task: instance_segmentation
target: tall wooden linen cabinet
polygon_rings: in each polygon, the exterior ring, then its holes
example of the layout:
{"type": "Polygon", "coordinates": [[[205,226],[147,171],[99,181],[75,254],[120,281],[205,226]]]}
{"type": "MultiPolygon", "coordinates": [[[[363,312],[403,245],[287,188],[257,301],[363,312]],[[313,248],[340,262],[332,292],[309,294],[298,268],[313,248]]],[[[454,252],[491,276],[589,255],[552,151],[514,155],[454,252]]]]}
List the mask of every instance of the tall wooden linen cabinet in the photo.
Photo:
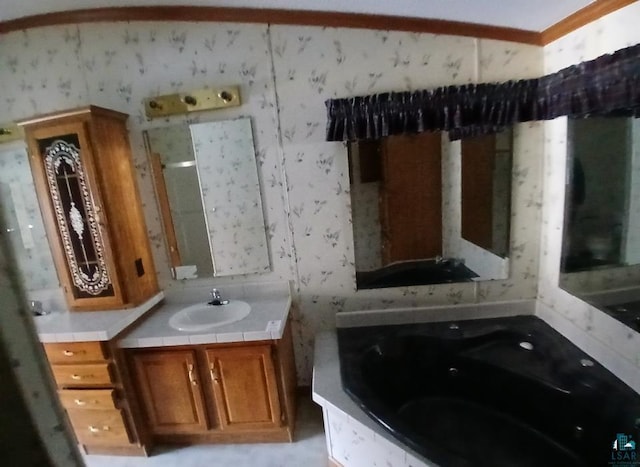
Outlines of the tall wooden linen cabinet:
{"type": "Polygon", "coordinates": [[[46,231],[58,274],[69,308],[76,311],[106,310],[132,307],[141,304],[158,292],[158,284],[136,181],[126,125],[127,114],[94,106],[39,116],[18,122],[24,129],[30,155],[29,159],[46,231]]]}

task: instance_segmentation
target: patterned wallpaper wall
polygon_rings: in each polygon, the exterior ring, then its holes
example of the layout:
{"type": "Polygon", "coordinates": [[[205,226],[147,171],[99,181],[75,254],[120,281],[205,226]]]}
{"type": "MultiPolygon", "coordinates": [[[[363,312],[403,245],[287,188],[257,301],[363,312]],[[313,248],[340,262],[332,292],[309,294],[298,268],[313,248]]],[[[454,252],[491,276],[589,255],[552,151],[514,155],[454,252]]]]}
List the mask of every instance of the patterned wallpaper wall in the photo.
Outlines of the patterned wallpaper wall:
{"type": "Polygon", "coordinates": [[[28,290],[38,290],[58,287],[58,280],[50,250],[41,246],[47,244],[43,221],[41,216],[26,150],[15,142],[4,146],[0,146],[0,203],[3,207],[7,230],[6,235],[23,282],[28,290]]]}
{"type": "Polygon", "coordinates": [[[92,103],[129,113],[131,140],[148,227],[161,284],[166,288],[189,287],[189,282],[172,282],[142,139],[142,130],[188,121],[222,120],[244,116],[252,119],[272,267],[271,273],[215,280],[217,285],[245,280],[293,280],[296,292],[296,351],[301,383],[309,383],[313,336],[318,330],[333,327],[335,312],[361,309],[533,298],[536,292],[539,246],[541,194],[542,124],[521,124],[515,130],[511,276],[506,280],[488,282],[400,288],[356,292],[347,159],[344,144],[324,142],[325,111],[324,99],[392,90],[406,90],[479,81],[499,81],[537,76],[542,73],[542,50],[538,47],[490,40],[397,32],[309,27],[165,22],[144,22],[48,27],[0,36],[0,80],[3,84],[3,121],[92,103]],[[243,103],[241,107],[148,122],[143,116],[143,97],[218,84],[240,84],[243,103]]]}
{"type": "MultiPolygon", "coordinates": [[[[543,229],[542,233],[539,296],[541,301],[540,312],[545,314],[552,322],[563,323],[576,332],[582,332],[592,339],[592,349],[596,358],[602,357],[612,370],[636,388],[640,388],[640,335],[583,301],[571,295],[558,287],[560,257],[561,256],[567,145],[567,118],[560,118],[545,124],[545,155],[543,229]],[[597,355],[595,349],[604,344],[597,355]]],[[[634,3],[572,33],[558,40],[544,48],[545,73],[554,72],[565,67],[640,42],[640,33],[635,20],[640,14],[640,3],[634,3]]],[[[589,290],[600,289],[604,286],[623,282],[638,284],[640,267],[580,274],[575,280],[588,283],[589,290]]]]}

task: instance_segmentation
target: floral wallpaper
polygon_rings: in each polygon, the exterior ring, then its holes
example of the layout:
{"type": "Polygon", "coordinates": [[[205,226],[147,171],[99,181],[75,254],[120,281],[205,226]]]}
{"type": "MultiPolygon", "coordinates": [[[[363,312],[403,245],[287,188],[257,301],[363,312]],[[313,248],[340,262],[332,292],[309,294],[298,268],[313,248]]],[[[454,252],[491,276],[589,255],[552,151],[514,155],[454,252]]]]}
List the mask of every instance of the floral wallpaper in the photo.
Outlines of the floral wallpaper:
{"type": "MultiPolygon", "coordinates": [[[[91,103],[128,113],[131,143],[151,242],[160,281],[165,290],[188,288],[187,282],[172,280],[143,142],[142,130],[174,124],[251,117],[270,259],[272,271],[250,276],[250,280],[291,280],[295,289],[294,322],[296,353],[300,383],[308,385],[311,373],[312,343],[316,331],[333,327],[336,312],[402,306],[468,303],[532,298],[536,295],[540,233],[542,124],[521,124],[515,129],[514,180],[510,274],[507,280],[361,291],[355,292],[354,243],[346,150],[344,144],[324,142],[325,99],[392,90],[405,90],[481,81],[499,81],[537,76],[543,72],[541,47],[472,38],[387,31],[245,24],[160,22],[120,23],[39,28],[0,36],[0,80],[3,84],[4,121],[91,103]],[[146,121],[141,101],[148,96],[217,85],[239,84],[243,103],[240,107],[146,121]]],[[[204,281],[219,286],[246,280],[242,275],[204,281]]]]}
{"type": "Polygon", "coordinates": [[[23,284],[28,291],[57,288],[59,284],[50,249],[44,247],[48,244],[32,177],[26,150],[18,145],[12,144],[3,149],[0,145],[0,202],[4,209],[8,241],[12,249],[13,255],[23,279],[23,284]]]}
{"type": "MultiPolygon", "coordinates": [[[[545,158],[542,233],[539,293],[539,311],[549,320],[575,334],[583,347],[590,347],[589,351],[595,357],[610,363],[610,369],[634,388],[640,391],[640,335],[573,295],[558,287],[563,225],[567,144],[567,121],[565,117],[545,123],[545,158]]],[[[544,48],[545,73],[554,72],[562,68],[640,42],[640,33],[634,20],[640,13],[640,4],[634,3],[575,31],[544,48]]],[[[638,284],[640,267],[581,273],[569,279],[571,287],[585,287],[592,291],[615,285],[620,286],[638,284]]]]}

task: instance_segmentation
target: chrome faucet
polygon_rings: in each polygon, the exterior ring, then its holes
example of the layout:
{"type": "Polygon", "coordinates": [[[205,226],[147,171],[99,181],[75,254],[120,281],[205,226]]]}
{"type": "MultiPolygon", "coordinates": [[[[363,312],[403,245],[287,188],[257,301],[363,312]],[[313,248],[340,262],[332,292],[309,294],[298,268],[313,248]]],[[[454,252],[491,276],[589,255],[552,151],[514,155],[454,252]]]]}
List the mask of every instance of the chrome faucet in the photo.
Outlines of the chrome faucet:
{"type": "Polygon", "coordinates": [[[41,316],[49,314],[49,312],[45,311],[44,312],[42,301],[32,300],[29,303],[30,312],[35,316],[41,316]]]}
{"type": "Polygon", "coordinates": [[[211,305],[218,306],[225,305],[229,303],[229,299],[222,299],[220,292],[217,288],[213,288],[211,292],[210,292],[212,299],[208,304],[211,305]]]}

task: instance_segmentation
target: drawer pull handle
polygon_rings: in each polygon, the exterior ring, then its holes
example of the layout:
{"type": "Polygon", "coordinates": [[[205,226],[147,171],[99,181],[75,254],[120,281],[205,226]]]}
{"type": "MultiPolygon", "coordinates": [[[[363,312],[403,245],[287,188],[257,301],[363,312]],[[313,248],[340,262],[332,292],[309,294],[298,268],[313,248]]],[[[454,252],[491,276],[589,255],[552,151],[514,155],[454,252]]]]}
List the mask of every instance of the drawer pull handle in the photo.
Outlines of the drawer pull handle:
{"type": "Polygon", "coordinates": [[[74,399],[74,403],[79,406],[83,406],[87,404],[88,403],[84,401],[79,399],[74,399]]]}
{"type": "Polygon", "coordinates": [[[76,354],[72,351],[68,350],[64,350],[63,353],[64,356],[70,357],[75,355],[76,354]]]}
{"type": "Polygon", "coordinates": [[[71,377],[74,380],[79,380],[83,379],[83,376],[81,375],[76,374],[72,374],[71,377]]]}
{"type": "Polygon", "coordinates": [[[193,371],[193,364],[189,364],[188,367],[188,374],[189,380],[193,386],[197,386],[197,382],[195,379],[193,371]]]}
{"type": "Polygon", "coordinates": [[[211,380],[215,382],[215,383],[219,383],[219,379],[216,369],[215,371],[214,364],[212,363],[210,363],[210,374],[211,380]]]}
{"type": "Polygon", "coordinates": [[[97,427],[93,426],[89,426],[88,428],[90,432],[94,433],[98,433],[101,431],[110,431],[110,426],[106,425],[101,428],[101,429],[97,427]]]}

